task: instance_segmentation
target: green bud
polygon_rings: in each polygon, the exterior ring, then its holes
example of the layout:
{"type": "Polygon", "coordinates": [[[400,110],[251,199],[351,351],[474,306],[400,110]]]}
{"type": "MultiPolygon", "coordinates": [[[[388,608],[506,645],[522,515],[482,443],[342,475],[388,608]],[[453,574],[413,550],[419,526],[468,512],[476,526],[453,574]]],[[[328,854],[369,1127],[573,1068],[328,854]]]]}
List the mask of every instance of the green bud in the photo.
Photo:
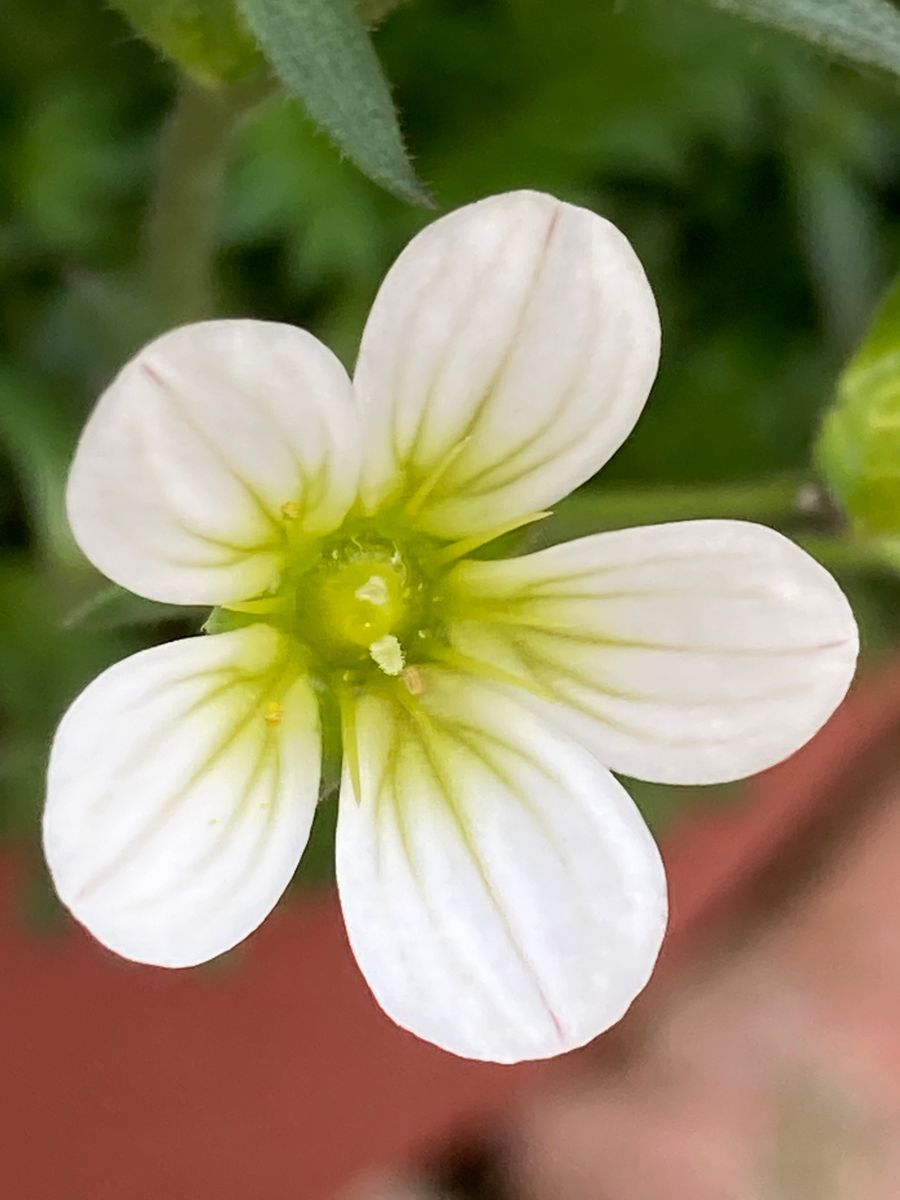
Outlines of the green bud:
{"type": "Polygon", "coordinates": [[[826,417],[817,446],[817,458],[825,478],[850,519],[858,536],[869,539],[895,538],[900,554],[900,279],[891,287],[863,343],[840,377],[837,401],[826,417]]]}
{"type": "Polygon", "coordinates": [[[114,5],[127,17],[139,32],[199,83],[209,86],[238,83],[260,74],[264,67],[264,59],[232,0],[113,0],[114,5]]]}

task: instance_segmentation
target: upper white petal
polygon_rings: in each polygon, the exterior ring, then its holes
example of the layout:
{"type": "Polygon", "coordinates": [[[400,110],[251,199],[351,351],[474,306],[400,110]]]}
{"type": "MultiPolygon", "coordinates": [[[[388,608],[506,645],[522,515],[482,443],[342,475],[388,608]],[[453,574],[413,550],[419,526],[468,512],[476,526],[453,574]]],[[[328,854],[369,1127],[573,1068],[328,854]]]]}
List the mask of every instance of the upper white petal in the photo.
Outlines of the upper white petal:
{"type": "Polygon", "coordinates": [[[406,496],[432,480],[418,520],[423,529],[447,538],[477,532],[546,507],[594,473],[620,446],[640,414],[657,369],[660,335],[657,309],[641,265],[626,238],[611,223],[589,211],[531,191],[496,196],[461,209],[427,227],[404,250],[382,284],[364,332],[355,383],[365,408],[367,436],[362,495],[370,509],[406,496]]]}
{"type": "Polygon", "coordinates": [[[822,725],[844,696],[854,673],[858,644],[856,625],[849,604],[833,578],[805,552],[772,529],[739,521],[714,520],[678,523],[599,534],[514,560],[460,563],[452,575],[466,618],[452,627],[451,636],[456,649],[500,669],[555,701],[549,706],[532,692],[529,703],[554,713],[612,769],[639,778],[674,783],[708,783],[736,779],[768,767],[798,749],[822,725]]]}
{"type": "Polygon", "coordinates": [[[357,801],[349,765],[343,781],[337,837],[337,877],[348,935],[359,964],[380,1005],[398,1024],[450,1051],[468,1057],[505,1062],[551,1056],[583,1044],[618,1020],[647,981],[659,949],[666,921],[665,878],[658,851],[640,815],[621,785],[582,747],[532,715],[515,698],[474,679],[433,667],[420,668],[421,694],[402,704],[387,693],[363,696],[355,713],[361,798],[357,801]]]}
{"type": "Polygon", "coordinates": [[[174,603],[219,604],[253,597],[277,581],[285,542],[281,506],[291,501],[299,507],[298,524],[314,535],[338,526],[356,494],[359,464],[359,427],[349,378],[333,354],[308,333],[288,325],[248,320],[222,320],[176,328],[148,345],[126,365],[101,398],[85,428],[73,463],[68,490],[68,513],[75,536],[88,558],[110,578],[139,594],[174,603]]]}
{"type": "Polygon", "coordinates": [[[66,907],[105,945],[130,959],[171,967],[197,964],[226,950],[247,936],[267,915],[289,882],[305,845],[318,796],[320,749],[317,705],[308,681],[292,670],[283,637],[270,628],[258,625],[228,633],[188,639],[141,652],[103,672],[73,703],[58,729],[51,754],[44,824],[45,851],[55,886],[66,907]],[[278,701],[278,725],[267,706],[278,701]]]}

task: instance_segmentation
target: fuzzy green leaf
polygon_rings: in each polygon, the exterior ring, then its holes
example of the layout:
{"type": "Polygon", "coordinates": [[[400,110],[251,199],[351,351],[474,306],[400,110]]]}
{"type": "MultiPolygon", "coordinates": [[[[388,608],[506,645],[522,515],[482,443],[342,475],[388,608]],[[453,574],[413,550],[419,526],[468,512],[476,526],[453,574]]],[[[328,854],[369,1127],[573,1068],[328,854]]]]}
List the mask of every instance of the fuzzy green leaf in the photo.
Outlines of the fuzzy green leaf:
{"type": "Polygon", "coordinates": [[[707,0],[715,7],[758,23],[796,35],[829,53],[859,65],[883,69],[895,75],[900,75],[900,12],[887,0],[707,0]]]}
{"type": "Polygon", "coordinates": [[[240,9],[274,69],[288,90],[302,101],[308,111],[339,147],[367,176],[398,196],[413,203],[428,204],[428,194],[416,176],[406,152],[389,86],[365,27],[352,0],[239,0],[240,9]]]}

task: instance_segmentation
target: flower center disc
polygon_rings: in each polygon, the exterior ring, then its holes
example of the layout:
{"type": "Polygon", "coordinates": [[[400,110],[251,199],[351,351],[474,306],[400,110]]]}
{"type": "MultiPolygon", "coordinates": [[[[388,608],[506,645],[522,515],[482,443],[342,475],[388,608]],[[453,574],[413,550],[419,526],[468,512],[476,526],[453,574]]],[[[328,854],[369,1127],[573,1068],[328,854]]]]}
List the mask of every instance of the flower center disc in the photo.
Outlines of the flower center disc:
{"type": "Polygon", "coordinates": [[[421,607],[419,594],[421,590],[403,558],[391,543],[361,544],[351,541],[325,554],[315,568],[298,581],[296,597],[297,624],[325,660],[335,665],[351,666],[365,661],[381,663],[380,648],[396,646],[399,655],[399,640],[407,635],[421,607]]]}
{"type": "Polygon", "coordinates": [[[386,564],[363,560],[343,566],[321,582],[319,600],[326,629],[335,642],[366,649],[375,641],[391,633],[404,622],[408,609],[404,596],[405,584],[402,572],[386,564]]]}

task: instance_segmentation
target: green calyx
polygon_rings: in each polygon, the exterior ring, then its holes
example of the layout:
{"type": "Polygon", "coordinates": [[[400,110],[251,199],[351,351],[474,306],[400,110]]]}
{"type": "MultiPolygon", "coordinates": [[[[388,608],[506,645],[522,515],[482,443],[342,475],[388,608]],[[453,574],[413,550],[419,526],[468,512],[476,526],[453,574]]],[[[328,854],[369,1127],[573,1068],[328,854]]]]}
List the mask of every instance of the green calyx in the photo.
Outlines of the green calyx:
{"type": "Polygon", "coordinates": [[[841,377],[837,401],[826,417],[816,449],[817,461],[831,488],[848,515],[857,535],[863,539],[900,538],[900,281],[896,282],[886,297],[865,340],[841,377]]]}

